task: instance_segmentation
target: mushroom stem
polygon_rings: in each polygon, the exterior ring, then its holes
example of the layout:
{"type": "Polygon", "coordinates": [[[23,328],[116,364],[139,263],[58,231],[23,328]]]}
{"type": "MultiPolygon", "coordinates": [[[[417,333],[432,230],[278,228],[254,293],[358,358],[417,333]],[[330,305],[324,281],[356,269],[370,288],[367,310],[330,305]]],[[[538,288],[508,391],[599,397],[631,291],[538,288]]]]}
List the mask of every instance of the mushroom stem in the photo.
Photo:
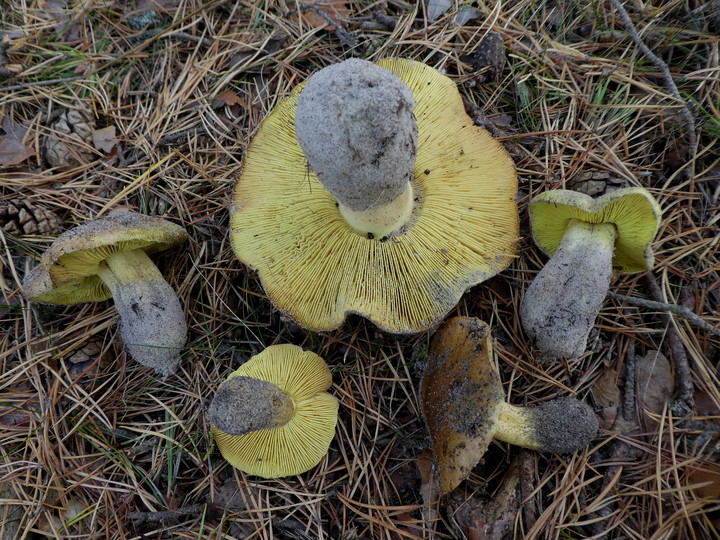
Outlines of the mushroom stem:
{"type": "Polygon", "coordinates": [[[493,438],[526,448],[548,452],[563,453],[573,452],[587,446],[597,433],[598,429],[597,417],[589,405],[571,396],[568,396],[543,403],[534,407],[518,407],[503,402],[493,438]]]}
{"type": "Polygon", "coordinates": [[[174,371],[180,359],[180,349],[185,345],[187,338],[187,328],[182,307],[175,292],[146,253],[141,248],[115,253],[99,264],[98,275],[111,292],[120,320],[120,333],[125,346],[132,357],[142,365],[152,368],[161,375],[166,376],[174,371]]]}
{"type": "Polygon", "coordinates": [[[532,415],[528,414],[532,409],[511,405],[506,402],[502,404],[500,413],[493,438],[515,445],[537,450],[541,449],[540,443],[534,435],[534,430],[532,426],[532,415]]]}
{"type": "Polygon", "coordinates": [[[252,377],[236,376],[222,384],[211,403],[208,412],[210,422],[217,428],[223,432],[234,436],[244,435],[254,431],[276,428],[285,425],[293,416],[295,408],[292,398],[273,383],[252,377]]]}
{"type": "Polygon", "coordinates": [[[337,199],[342,215],[351,227],[362,234],[382,238],[402,228],[410,219],[414,205],[414,197],[410,182],[414,177],[418,128],[413,112],[414,100],[412,92],[395,74],[364,60],[350,59],[319,71],[309,79],[299,98],[295,119],[295,128],[298,141],[310,165],[321,183],[337,199]]]}
{"type": "Polygon", "coordinates": [[[609,287],[612,274],[612,264],[617,228],[611,223],[592,224],[572,219],[568,223],[561,242],[555,253],[535,278],[525,293],[521,306],[521,316],[524,328],[540,350],[543,359],[551,359],[580,356],[585,350],[589,333],[593,326],[609,287]]]}
{"type": "Polygon", "coordinates": [[[408,183],[405,190],[398,197],[383,205],[362,211],[356,211],[341,204],[339,205],[341,214],[347,223],[354,229],[362,234],[368,234],[381,239],[402,228],[410,219],[414,206],[412,185],[408,183]]]}

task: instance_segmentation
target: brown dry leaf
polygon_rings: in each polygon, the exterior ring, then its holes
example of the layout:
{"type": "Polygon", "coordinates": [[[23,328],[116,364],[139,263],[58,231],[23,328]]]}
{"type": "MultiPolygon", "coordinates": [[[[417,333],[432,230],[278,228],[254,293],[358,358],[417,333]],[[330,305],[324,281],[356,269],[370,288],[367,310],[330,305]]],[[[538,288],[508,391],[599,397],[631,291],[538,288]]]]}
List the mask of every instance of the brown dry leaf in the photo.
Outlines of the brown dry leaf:
{"type": "Polygon", "coordinates": [[[616,372],[612,369],[605,367],[600,376],[595,383],[591,390],[592,395],[595,402],[600,408],[601,429],[611,429],[615,422],[621,400],[621,394],[616,382],[616,372]]]}
{"type": "Polygon", "coordinates": [[[519,485],[518,467],[512,467],[500,487],[499,491],[491,497],[480,497],[475,495],[468,497],[455,494],[448,503],[462,532],[470,539],[477,540],[501,540],[507,537],[512,530],[514,521],[519,510],[518,483],[519,485]]]}
{"type": "Polygon", "coordinates": [[[616,373],[612,368],[605,367],[602,371],[601,375],[597,380],[591,390],[594,399],[597,404],[602,407],[610,407],[617,406],[621,400],[620,391],[616,383],[616,373]]]}
{"type": "Polygon", "coordinates": [[[246,108],[247,104],[245,100],[232,91],[228,90],[223,92],[222,92],[216,96],[211,105],[213,109],[220,108],[224,106],[229,106],[238,105],[241,107],[246,108]]]}
{"type": "Polygon", "coordinates": [[[23,141],[27,133],[27,128],[14,122],[8,115],[2,118],[2,129],[6,134],[0,138],[0,166],[4,167],[8,167],[16,165],[35,155],[35,151],[32,146],[24,144],[23,141]]]}
{"type": "Polygon", "coordinates": [[[709,464],[702,467],[694,467],[690,468],[687,477],[687,484],[706,484],[692,490],[699,497],[704,499],[715,500],[720,499],[720,464],[709,464]]]}
{"type": "Polygon", "coordinates": [[[638,404],[643,409],[647,428],[653,427],[656,421],[651,418],[652,414],[656,416],[662,414],[665,404],[670,400],[674,386],[674,380],[671,369],[670,363],[666,357],[658,351],[649,351],[644,357],[636,358],[636,396],[638,404]]]}
{"type": "Polygon", "coordinates": [[[437,508],[439,493],[439,482],[438,477],[433,470],[433,455],[431,449],[425,449],[417,458],[417,465],[421,478],[420,494],[422,498],[424,506],[422,510],[422,515],[425,527],[432,530],[433,524],[437,519],[438,515],[437,508]]]}
{"type": "Polygon", "coordinates": [[[115,131],[115,126],[107,126],[107,127],[93,131],[92,134],[93,144],[95,148],[101,150],[106,153],[110,153],[118,143],[115,131]]]}
{"type": "Polygon", "coordinates": [[[252,497],[244,485],[239,485],[232,476],[226,480],[214,493],[214,500],[210,501],[210,496],[207,497],[207,501],[212,503],[224,511],[228,511],[232,512],[244,510],[248,508],[248,500],[252,497]]]}
{"type": "MultiPolygon", "coordinates": [[[[325,13],[330,20],[337,25],[342,26],[342,21],[351,15],[351,11],[347,6],[345,2],[341,0],[316,0],[308,5],[315,5],[319,10],[325,13]]],[[[303,12],[299,12],[304,22],[314,27],[318,27],[330,30],[334,28],[325,18],[318,13],[318,10],[310,8],[303,12]]]]}

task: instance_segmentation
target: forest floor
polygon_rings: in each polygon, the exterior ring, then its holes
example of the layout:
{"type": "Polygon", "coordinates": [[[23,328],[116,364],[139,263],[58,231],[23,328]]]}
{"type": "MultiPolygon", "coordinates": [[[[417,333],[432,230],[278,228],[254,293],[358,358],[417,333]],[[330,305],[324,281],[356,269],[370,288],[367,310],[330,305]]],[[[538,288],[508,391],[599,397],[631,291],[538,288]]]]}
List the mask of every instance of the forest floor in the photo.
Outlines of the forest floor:
{"type": "Polygon", "coordinates": [[[720,311],[720,147],[720,6],[717,1],[625,2],[633,31],[612,2],[549,0],[462,3],[436,0],[427,3],[323,0],[312,6],[282,1],[137,0],[129,1],[2,0],[0,26],[0,234],[2,238],[0,290],[0,538],[323,538],[346,539],[453,538],[720,538],[720,311]],[[267,297],[257,275],[237,260],[229,242],[229,207],[248,143],[266,116],[291,89],[319,69],[351,57],[377,60],[387,57],[412,58],[442,71],[457,84],[469,115],[505,146],[518,172],[521,237],[517,256],[507,270],[469,290],[450,314],[477,317],[491,324],[501,377],[510,403],[531,406],[569,393],[592,405],[600,420],[600,431],[588,448],[569,455],[543,454],[496,442],[462,485],[438,502],[427,494],[431,442],[421,415],[418,386],[431,331],[405,337],[381,332],[370,322],[354,315],[332,333],[311,333],[280,314],[267,297]],[[597,194],[626,185],[647,188],[664,210],[654,246],[655,266],[651,272],[615,276],[583,356],[549,364],[538,362],[517,317],[523,293],[546,261],[530,237],[526,205],[541,192],[565,187],[597,194]],[[130,359],[119,340],[116,310],[111,300],[63,307],[29,303],[21,293],[22,278],[59,233],[118,209],[157,215],[186,228],[190,239],[180,248],[153,257],[185,307],[190,337],[178,371],[165,380],[130,359]],[[334,373],[331,391],[340,402],[338,427],[327,457],[305,474],[273,480],[253,478],[229,466],[214,446],[205,412],[218,385],[247,358],[276,343],[293,343],[321,355],[334,373]],[[660,301],[664,306],[638,305],[637,300],[660,301]],[[687,311],[698,316],[705,327],[687,319],[687,311]]]}

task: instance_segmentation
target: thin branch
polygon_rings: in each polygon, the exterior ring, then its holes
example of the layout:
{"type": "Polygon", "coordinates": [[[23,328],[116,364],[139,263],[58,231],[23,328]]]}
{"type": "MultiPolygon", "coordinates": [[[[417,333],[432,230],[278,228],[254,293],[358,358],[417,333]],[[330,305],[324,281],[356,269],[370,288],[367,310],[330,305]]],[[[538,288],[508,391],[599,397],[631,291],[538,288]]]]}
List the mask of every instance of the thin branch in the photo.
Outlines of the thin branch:
{"type": "Polygon", "coordinates": [[[11,92],[27,88],[31,88],[39,86],[44,86],[63,83],[70,82],[84,78],[84,76],[71,76],[69,77],[37,81],[19,84],[12,86],[4,87],[0,87],[3,92],[11,92]]]}
{"type": "Polygon", "coordinates": [[[610,0],[612,4],[621,16],[626,29],[638,47],[642,52],[655,67],[661,71],[666,86],[672,95],[678,102],[681,106],[681,112],[684,119],[687,124],[688,134],[688,143],[690,152],[691,172],[691,176],[696,153],[697,140],[696,137],[696,126],[694,117],[686,103],[681,96],[670,71],[666,63],[651,51],[649,47],[644,43],[633,23],[621,0],[610,0]]]}
{"type": "Polygon", "coordinates": [[[157,512],[132,512],[128,514],[128,518],[132,520],[136,526],[145,523],[149,523],[162,521],[179,517],[184,515],[201,513],[206,508],[207,504],[197,504],[180,508],[173,510],[157,512]]]}
{"type": "Polygon", "coordinates": [[[706,331],[710,332],[716,335],[720,336],[720,328],[712,325],[686,307],[675,304],[673,304],[623,295],[609,291],[608,296],[614,299],[650,309],[664,311],[672,313],[684,319],[706,331]]]}
{"type": "Polygon", "coordinates": [[[623,418],[628,422],[632,421],[635,415],[636,404],[635,381],[636,364],[635,359],[635,347],[636,343],[634,339],[630,338],[625,358],[625,379],[622,412],[623,418]]]}

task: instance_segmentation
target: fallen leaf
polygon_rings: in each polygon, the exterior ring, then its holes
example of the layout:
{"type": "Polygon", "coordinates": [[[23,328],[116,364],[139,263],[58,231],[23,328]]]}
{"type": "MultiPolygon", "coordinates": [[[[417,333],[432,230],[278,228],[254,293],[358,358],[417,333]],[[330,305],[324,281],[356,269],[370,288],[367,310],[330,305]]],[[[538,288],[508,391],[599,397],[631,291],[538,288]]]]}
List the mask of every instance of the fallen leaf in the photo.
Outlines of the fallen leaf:
{"type": "Polygon", "coordinates": [[[518,493],[519,476],[517,467],[512,466],[497,492],[492,497],[475,494],[470,496],[457,493],[451,495],[447,503],[456,524],[469,540],[503,540],[511,532],[520,504],[518,493]]]}
{"type": "Polygon", "coordinates": [[[343,0],[317,0],[306,5],[312,6],[316,6],[317,9],[309,8],[302,12],[298,11],[305,22],[313,27],[318,27],[330,30],[334,28],[333,24],[329,23],[320,13],[320,11],[324,13],[331,22],[339,26],[342,26],[342,21],[350,16],[351,12],[343,0]]]}
{"type": "Polygon", "coordinates": [[[607,367],[602,370],[601,376],[597,380],[591,390],[594,399],[597,404],[602,407],[606,407],[617,406],[620,402],[620,391],[616,382],[617,373],[612,369],[607,367]]]}
{"type": "Polygon", "coordinates": [[[426,7],[426,11],[428,22],[434,22],[438,19],[448,11],[452,5],[451,0],[427,0],[426,7]]]}
{"type": "Polygon", "coordinates": [[[92,134],[93,144],[95,148],[103,151],[106,153],[110,153],[113,149],[119,143],[115,133],[115,126],[107,126],[107,127],[93,131],[92,134]]]}
{"type": "Polygon", "coordinates": [[[225,106],[229,106],[238,105],[244,108],[248,107],[245,100],[232,91],[228,90],[218,94],[214,100],[213,100],[211,105],[213,109],[217,109],[225,106]]]}
{"type": "Polygon", "coordinates": [[[601,408],[599,415],[601,419],[601,427],[604,429],[611,429],[615,422],[621,400],[621,394],[616,382],[617,375],[615,371],[606,367],[603,370],[600,376],[592,387],[591,392],[596,405],[601,408]]]}
{"type": "Polygon", "coordinates": [[[709,464],[702,467],[690,467],[687,476],[687,480],[689,485],[700,484],[704,484],[692,490],[699,498],[715,500],[720,499],[720,465],[716,464],[709,464]]]}
{"type": "Polygon", "coordinates": [[[23,126],[14,122],[8,115],[2,118],[2,129],[6,134],[0,138],[0,166],[4,167],[8,167],[16,165],[35,155],[35,151],[32,146],[24,144],[23,142],[28,130],[23,126]]]}
{"type": "Polygon", "coordinates": [[[649,430],[655,426],[657,421],[651,417],[662,414],[665,404],[670,400],[674,386],[674,380],[671,369],[670,363],[666,357],[658,351],[650,351],[643,357],[636,358],[635,376],[636,384],[636,399],[644,413],[646,426],[649,430]]]}
{"type": "Polygon", "coordinates": [[[468,21],[478,19],[483,16],[483,11],[469,7],[461,7],[454,19],[454,23],[459,26],[465,25],[468,21]]]}
{"type": "Polygon", "coordinates": [[[421,511],[422,516],[425,527],[432,530],[433,524],[437,519],[438,515],[439,489],[439,481],[437,476],[433,470],[433,455],[431,449],[425,449],[417,458],[417,465],[421,478],[421,486],[419,491],[423,501],[423,507],[421,511]]]}
{"type": "Polygon", "coordinates": [[[207,502],[215,504],[219,508],[226,511],[241,511],[247,509],[252,498],[252,494],[249,490],[247,486],[237,483],[234,478],[228,478],[220,487],[216,489],[213,495],[213,501],[208,493],[207,502]]]}

